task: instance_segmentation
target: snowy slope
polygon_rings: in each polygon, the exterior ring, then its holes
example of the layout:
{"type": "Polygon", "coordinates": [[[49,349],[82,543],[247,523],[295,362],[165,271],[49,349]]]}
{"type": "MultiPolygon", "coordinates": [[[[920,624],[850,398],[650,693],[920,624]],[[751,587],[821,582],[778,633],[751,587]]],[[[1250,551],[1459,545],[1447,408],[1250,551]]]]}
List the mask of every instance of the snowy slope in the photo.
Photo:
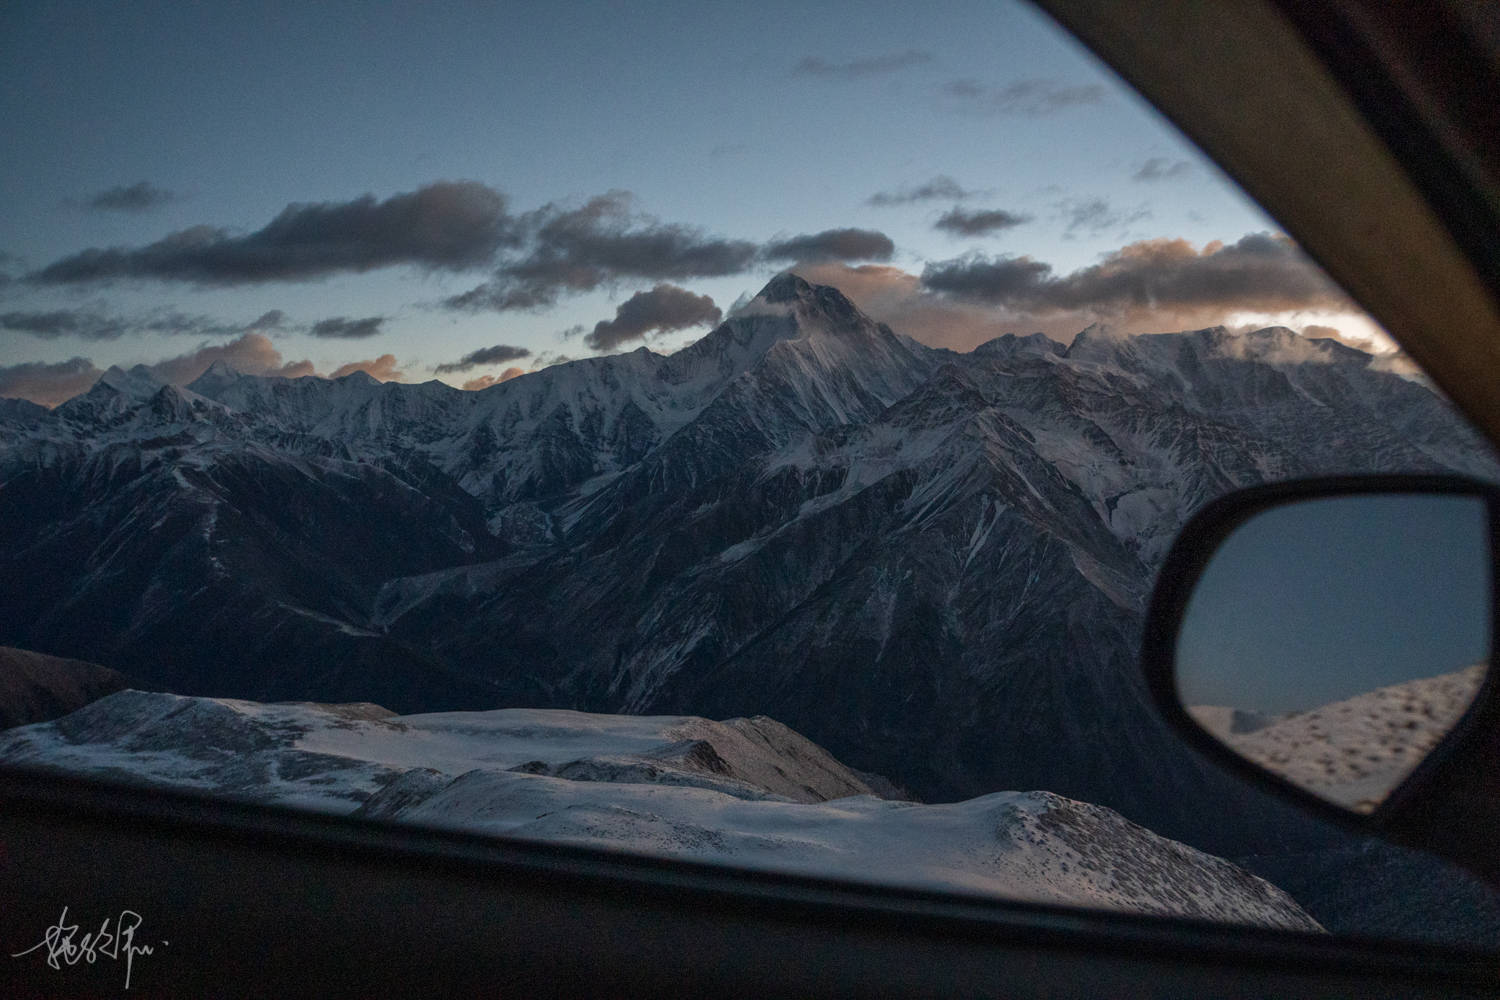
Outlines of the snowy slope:
{"type": "Polygon", "coordinates": [[[1314,930],[1319,926],[1279,890],[1228,863],[1152,834],[1108,810],[1044,793],[1002,793],[937,807],[880,799],[854,774],[805,738],[766,717],[713,722],[695,717],[621,717],[542,709],[396,716],[374,705],[267,704],[127,691],[103,699],[55,723],[26,727],[0,737],[0,761],[91,773],[375,818],[844,878],[1031,900],[1314,930]]]}
{"type": "Polygon", "coordinates": [[[257,799],[339,810],[364,801],[396,777],[412,769],[455,776],[475,769],[557,776],[574,781],[680,783],[745,797],[811,802],[870,792],[868,785],[816,745],[769,718],[737,719],[722,723],[696,718],[592,715],[565,710],[524,709],[398,716],[373,704],[265,703],[128,691],[92,703],[53,725],[13,729],[0,744],[0,757],[16,763],[41,763],[74,771],[130,772],[143,779],[203,788],[257,799]]]}
{"type": "Polygon", "coordinates": [[[1485,678],[1487,665],[1477,664],[1458,671],[1384,687],[1306,711],[1244,724],[1244,713],[1221,707],[1203,706],[1188,709],[1195,719],[1217,738],[1252,761],[1333,802],[1361,812],[1372,812],[1452,729],[1472,702],[1485,678]]]}

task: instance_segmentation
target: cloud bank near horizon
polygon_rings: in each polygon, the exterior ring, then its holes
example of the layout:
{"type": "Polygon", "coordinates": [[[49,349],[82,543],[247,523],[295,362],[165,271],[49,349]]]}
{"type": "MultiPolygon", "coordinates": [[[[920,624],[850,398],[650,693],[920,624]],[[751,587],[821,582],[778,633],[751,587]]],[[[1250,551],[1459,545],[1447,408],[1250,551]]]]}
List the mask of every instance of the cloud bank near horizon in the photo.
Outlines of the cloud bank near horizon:
{"type": "MultiPolygon", "coordinates": [[[[294,378],[319,374],[310,360],[288,361],[264,333],[246,332],[222,344],[203,346],[191,351],[144,365],[153,376],[168,384],[184,387],[198,378],[214,363],[221,361],[243,374],[294,378]]],[[[89,390],[104,373],[90,358],[78,356],[65,361],[53,363],[30,362],[0,367],[0,397],[23,398],[51,408],[89,390]]],[[[406,376],[393,354],[384,354],[374,359],[349,362],[336,367],[325,377],[337,378],[362,370],[381,381],[402,381],[406,376]]]]}
{"type": "MultiPolygon", "coordinates": [[[[1002,332],[1042,332],[1064,339],[1100,319],[1129,331],[1181,329],[1231,323],[1233,315],[1299,314],[1301,326],[1360,311],[1287,237],[1263,231],[1200,247],[1173,237],[1135,240],[1101,256],[1098,263],[1064,273],[1033,257],[981,251],[901,265],[897,244],[879,229],[845,227],[757,240],[733,238],[643,213],[631,192],[616,189],[571,205],[551,203],[517,215],[504,194],[476,181],[440,181],[380,200],[370,194],[344,202],[291,203],[263,227],[242,235],[212,226],[195,226],[137,248],[94,248],[67,256],[17,279],[13,286],[88,289],[147,279],[198,287],[259,286],[402,266],[437,274],[482,273],[481,283],[437,303],[443,310],[469,312],[545,311],[572,296],[636,286],[610,316],[577,328],[590,350],[604,353],[665,333],[718,323],[723,314],[712,298],[681,283],[737,277],[790,266],[812,280],[837,286],[880,321],[933,345],[965,350],[1002,332]]],[[[220,343],[154,363],[173,373],[197,366],[196,353],[216,350],[241,359],[237,367],[257,373],[312,374],[310,362],[284,363],[265,335],[295,334],[327,340],[359,340],[389,334],[389,316],[335,316],[297,324],[276,308],[245,325],[165,308],[136,316],[114,316],[99,306],[71,306],[0,311],[0,332],[43,340],[115,341],[135,335],[185,334],[220,343]]],[[[1007,209],[971,209],[955,203],[979,195],[944,174],[874,194],[864,200],[872,208],[951,203],[930,225],[954,237],[985,241],[1027,224],[1062,226],[1062,237],[1126,226],[1150,215],[1145,206],[1121,210],[1100,197],[1059,201],[1045,220],[1007,209]]],[[[8,366],[2,392],[52,401],[85,378],[91,361],[80,355],[69,360],[8,366]]],[[[438,375],[469,373],[486,365],[507,366],[463,383],[500,382],[531,349],[498,344],[433,367],[438,375]]],[[[1014,100],[1039,101],[1051,111],[1094,99],[1089,93],[1063,93],[1036,81],[1009,89],[1014,100]]],[[[333,367],[336,372],[363,370],[382,380],[406,377],[394,353],[333,367]]],[[[1183,163],[1158,158],[1139,165],[1135,179],[1160,183],[1186,174],[1183,163]]]]}
{"type": "Polygon", "coordinates": [[[1128,333],[1160,332],[1231,324],[1239,314],[1324,315],[1323,329],[1336,331],[1333,317],[1361,316],[1363,312],[1286,237],[1269,233],[1251,233],[1232,244],[1213,242],[1199,248],[1182,239],[1139,240],[1107,255],[1099,263],[1060,275],[1049,264],[1024,256],[992,256],[976,253],[926,264],[920,274],[887,265],[852,266],[832,261],[796,267],[806,279],[838,287],[871,316],[925,343],[963,351],[1003,333],[1042,332],[1065,343],[1091,323],[1106,322],[1128,333]]]}

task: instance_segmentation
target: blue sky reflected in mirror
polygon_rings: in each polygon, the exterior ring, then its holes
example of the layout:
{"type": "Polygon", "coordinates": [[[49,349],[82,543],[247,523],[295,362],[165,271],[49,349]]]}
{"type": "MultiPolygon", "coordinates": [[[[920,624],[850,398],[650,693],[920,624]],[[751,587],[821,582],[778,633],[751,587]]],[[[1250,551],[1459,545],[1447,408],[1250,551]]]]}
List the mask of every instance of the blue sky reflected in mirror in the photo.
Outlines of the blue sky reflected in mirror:
{"type": "Polygon", "coordinates": [[[1315,499],[1273,508],[1250,519],[1223,541],[1194,589],[1177,642],[1178,689],[1186,705],[1220,705],[1271,713],[1308,709],[1387,685],[1454,671],[1489,658],[1492,613],[1489,528],[1485,503],[1476,497],[1414,494],[1367,494],[1315,499]]]}

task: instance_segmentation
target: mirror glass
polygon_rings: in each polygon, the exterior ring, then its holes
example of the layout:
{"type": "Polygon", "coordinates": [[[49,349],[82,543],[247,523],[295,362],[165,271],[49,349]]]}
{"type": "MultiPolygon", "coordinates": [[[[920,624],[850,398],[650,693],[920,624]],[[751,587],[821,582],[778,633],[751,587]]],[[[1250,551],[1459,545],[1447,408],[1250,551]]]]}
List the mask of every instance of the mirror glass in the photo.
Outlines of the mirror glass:
{"type": "Polygon", "coordinates": [[[1477,496],[1381,492],[1294,501],[1259,513],[1237,527],[1214,553],[1191,594],[1176,646],[1178,695],[1189,713],[1210,734],[1250,761],[1335,804],[1360,812],[1372,812],[1459,721],[1482,685],[1490,654],[1493,611],[1489,526],[1486,502],[1477,496]]]}

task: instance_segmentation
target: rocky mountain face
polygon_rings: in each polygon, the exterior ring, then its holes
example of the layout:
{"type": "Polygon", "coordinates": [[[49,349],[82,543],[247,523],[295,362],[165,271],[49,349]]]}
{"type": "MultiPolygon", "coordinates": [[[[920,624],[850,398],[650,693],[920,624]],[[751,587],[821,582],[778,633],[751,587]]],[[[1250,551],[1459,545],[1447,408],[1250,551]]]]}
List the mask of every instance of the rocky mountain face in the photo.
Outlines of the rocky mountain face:
{"type": "Polygon", "coordinates": [[[1273,328],[1241,336],[1219,329],[1126,338],[1092,327],[1066,348],[1042,337],[1001,337],[966,355],[924,347],[865,317],[838,292],[785,274],[701,341],[667,358],[645,351],[567,363],[469,394],[443,385],[248,377],[218,365],[185,390],[153,384],[145,370],[111,372],[88,393],[43,416],[0,426],[0,642],[95,660],[180,693],[255,699],[374,700],[403,712],[526,706],[613,712],[777,717],[854,767],[887,775],[925,800],[955,800],[1003,789],[1042,789],[1108,806],[1153,829],[1220,854],[1261,854],[1329,836],[1192,758],[1157,721],[1137,673],[1138,632],[1155,571],[1178,527],[1201,503],[1239,486],[1314,473],[1452,471],[1495,478],[1494,459],[1429,388],[1373,366],[1369,354],[1273,328]]]}
{"type": "Polygon", "coordinates": [[[1284,892],[1228,862],[1151,833],[1104,808],[1042,792],[1000,792],[951,806],[881,800],[863,779],[806,738],[766,716],[713,721],[697,717],[595,715],[562,710],[515,709],[400,716],[372,704],[270,704],[130,691],[113,695],[54,722],[0,734],[0,761],[210,793],[261,803],[286,804],[389,822],[404,822],[861,881],[1313,931],[1322,928],[1284,892]]]}
{"type": "Polygon", "coordinates": [[[71,713],[97,699],[129,687],[127,678],[115,671],[97,664],[49,656],[19,649],[0,647],[0,730],[52,720],[71,713]]]}

